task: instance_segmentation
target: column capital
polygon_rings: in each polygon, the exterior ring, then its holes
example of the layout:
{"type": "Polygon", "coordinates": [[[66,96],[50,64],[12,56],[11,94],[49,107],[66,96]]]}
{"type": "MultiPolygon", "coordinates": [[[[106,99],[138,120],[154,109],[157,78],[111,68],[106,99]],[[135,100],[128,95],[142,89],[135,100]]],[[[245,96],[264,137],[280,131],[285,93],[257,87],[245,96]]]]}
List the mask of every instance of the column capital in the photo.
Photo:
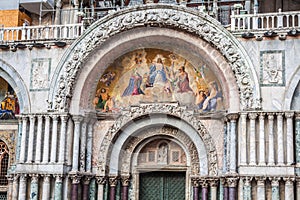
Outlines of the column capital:
{"type": "Polygon", "coordinates": [[[29,114],[30,121],[35,120],[35,119],[37,115],[33,114],[31,114],[30,116],[29,114]]]}
{"type": "Polygon", "coordinates": [[[52,176],[56,177],[55,178],[55,182],[58,183],[62,183],[63,175],[59,175],[57,174],[52,176]]]}
{"type": "Polygon", "coordinates": [[[200,178],[200,184],[202,188],[207,188],[208,186],[208,179],[206,178],[200,178]]]}
{"type": "Polygon", "coordinates": [[[250,119],[251,120],[255,120],[257,118],[258,114],[256,113],[249,113],[248,115],[250,119]]]}
{"type": "Polygon", "coordinates": [[[219,180],[216,178],[211,178],[207,181],[209,181],[209,185],[212,187],[217,187],[218,185],[219,180]]]}
{"type": "Polygon", "coordinates": [[[69,174],[71,179],[72,179],[72,184],[79,184],[81,180],[82,176],[81,174],[75,173],[73,174],[69,174]]]}
{"type": "Polygon", "coordinates": [[[20,118],[24,121],[28,121],[28,115],[21,115],[20,118]]]}
{"type": "Polygon", "coordinates": [[[130,180],[131,179],[130,175],[125,175],[127,176],[121,176],[121,180],[122,186],[129,186],[130,180]]]}
{"type": "Polygon", "coordinates": [[[242,179],[244,183],[245,186],[251,186],[251,182],[253,178],[254,177],[242,177],[242,179]]]}
{"type": "Polygon", "coordinates": [[[199,185],[199,177],[192,177],[191,180],[192,186],[195,187],[199,187],[200,183],[199,185]]]}
{"type": "Polygon", "coordinates": [[[74,121],[74,123],[79,123],[83,120],[83,116],[79,115],[73,115],[72,118],[74,121]]]}
{"type": "Polygon", "coordinates": [[[66,122],[68,120],[69,116],[68,114],[64,114],[60,115],[60,117],[61,121],[66,122]]]}
{"type": "Polygon", "coordinates": [[[25,182],[26,182],[27,178],[27,174],[20,174],[20,181],[25,182]]]}
{"type": "Polygon", "coordinates": [[[298,120],[300,120],[300,112],[296,112],[295,114],[295,118],[298,120]]]}
{"type": "Polygon", "coordinates": [[[237,113],[231,113],[227,115],[227,118],[231,121],[235,121],[239,118],[239,114],[237,113]]]}
{"type": "Polygon", "coordinates": [[[269,177],[269,179],[271,182],[272,187],[275,186],[279,186],[279,182],[281,179],[281,177],[269,177]]]}
{"type": "Polygon", "coordinates": [[[7,175],[6,176],[6,177],[8,181],[9,182],[13,182],[14,180],[14,175],[13,174],[9,174],[7,175]]]}
{"type": "Polygon", "coordinates": [[[98,185],[104,185],[106,183],[107,179],[107,177],[105,176],[96,176],[96,181],[98,185]]]}
{"type": "Polygon", "coordinates": [[[284,180],[286,185],[293,185],[294,180],[295,182],[295,177],[283,177],[283,181],[284,180]]]}
{"type": "Polygon", "coordinates": [[[270,120],[274,120],[274,113],[267,113],[268,119],[270,120]]]}
{"type": "Polygon", "coordinates": [[[13,182],[17,182],[19,179],[20,175],[18,174],[14,174],[13,181],[13,182]]]}
{"type": "Polygon", "coordinates": [[[229,177],[225,179],[227,179],[228,188],[229,187],[236,187],[237,185],[237,180],[240,178],[236,177],[229,177]]]}
{"type": "Polygon", "coordinates": [[[255,177],[256,182],[257,180],[257,185],[260,186],[264,186],[265,185],[266,177],[255,177]]]}
{"type": "Polygon", "coordinates": [[[288,111],[284,113],[286,118],[291,118],[296,114],[293,112],[288,112],[288,111]]]}
{"type": "Polygon", "coordinates": [[[44,115],[45,119],[48,120],[50,119],[50,115],[44,115]]]}
{"type": "Polygon", "coordinates": [[[118,176],[113,176],[109,177],[109,183],[110,187],[115,187],[117,185],[118,181],[118,176]]]}
{"type": "Polygon", "coordinates": [[[44,182],[45,182],[49,183],[50,181],[51,175],[49,174],[43,174],[42,176],[44,180],[44,182]]]}
{"type": "Polygon", "coordinates": [[[278,112],[276,113],[277,117],[283,117],[284,113],[282,112],[278,112]]]}
{"type": "Polygon", "coordinates": [[[259,114],[259,119],[262,120],[265,118],[266,113],[262,112],[260,113],[259,114]]]}
{"type": "Polygon", "coordinates": [[[58,121],[58,115],[56,114],[52,114],[54,115],[51,115],[52,120],[54,121],[58,121]]]}
{"type": "Polygon", "coordinates": [[[31,178],[31,183],[38,183],[38,181],[39,175],[37,174],[31,174],[29,175],[31,178]]]}
{"type": "Polygon", "coordinates": [[[89,185],[90,182],[93,177],[93,175],[89,174],[91,175],[85,175],[83,178],[83,184],[88,185],[89,185]]]}

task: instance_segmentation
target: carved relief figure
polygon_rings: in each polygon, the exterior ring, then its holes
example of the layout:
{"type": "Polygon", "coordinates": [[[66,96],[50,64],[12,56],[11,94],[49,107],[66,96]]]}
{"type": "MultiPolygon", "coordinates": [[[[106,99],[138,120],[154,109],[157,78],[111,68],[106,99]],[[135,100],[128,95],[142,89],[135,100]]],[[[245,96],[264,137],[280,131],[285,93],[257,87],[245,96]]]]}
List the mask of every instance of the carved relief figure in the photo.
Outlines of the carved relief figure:
{"type": "Polygon", "coordinates": [[[164,143],[160,145],[158,151],[158,163],[161,164],[167,164],[168,160],[168,145],[164,143]]]}

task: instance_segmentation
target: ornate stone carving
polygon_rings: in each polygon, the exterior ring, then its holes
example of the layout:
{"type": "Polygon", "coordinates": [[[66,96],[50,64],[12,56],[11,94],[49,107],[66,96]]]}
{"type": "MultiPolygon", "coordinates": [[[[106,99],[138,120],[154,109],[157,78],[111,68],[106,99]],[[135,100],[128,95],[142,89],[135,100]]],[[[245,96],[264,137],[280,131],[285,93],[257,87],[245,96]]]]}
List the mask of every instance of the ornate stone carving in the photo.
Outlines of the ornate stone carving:
{"type": "MultiPolygon", "coordinates": [[[[192,113],[185,111],[184,107],[181,107],[177,104],[143,104],[139,106],[131,106],[130,110],[124,111],[120,117],[116,121],[108,131],[105,136],[100,147],[100,152],[102,152],[99,156],[99,162],[98,167],[100,175],[105,175],[106,167],[109,162],[108,157],[109,159],[108,153],[113,144],[113,140],[118,137],[121,132],[120,131],[125,124],[132,122],[135,118],[150,114],[154,117],[155,113],[165,114],[173,116],[178,117],[192,125],[202,139],[205,145],[206,149],[208,155],[209,175],[217,175],[217,154],[213,140],[208,132],[202,124],[192,113]]],[[[176,137],[183,135],[179,133],[176,129],[170,130],[164,127],[161,134],[169,134],[176,137]]],[[[199,171],[199,162],[196,164],[192,164],[192,173],[197,174],[199,171]]],[[[184,138],[181,139],[191,148],[193,147],[192,142],[184,138]]],[[[130,166],[128,159],[127,161],[123,161],[123,166],[130,166]]],[[[130,141],[135,144],[139,138],[134,138],[130,141]]],[[[193,154],[191,151],[191,155],[195,154],[198,150],[194,149],[193,154]]],[[[129,171],[124,169],[127,167],[122,167],[124,171],[129,171]]],[[[193,162],[197,162],[195,159],[193,162]]],[[[130,146],[130,144],[127,145],[130,146]]]]}
{"type": "Polygon", "coordinates": [[[129,175],[127,176],[121,176],[122,187],[123,186],[129,186],[130,180],[130,176],[129,175]]]}
{"type": "Polygon", "coordinates": [[[199,187],[200,183],[199,181],[200,181],[199,177],[192,177],[191,180],[192,186],[195,187],[199,187]]]}
{"type": "Polygon", "coordinates": [[[118,177],[116,176],[112,176],[114,177],[109,177],[109,183],[110,187],[116,187],[118,183],[118,177]]]}
{"type": "Polygon", "coordinates": [[[225,178],[228,179],[226,181],[228,185],[228,187],[236,187],[237,186],[237,182],[239,178],[237,177],[229,177],[225,178]]]}
{"type": "Polygon", "coordinates": [[[139,9],[133,8],[124,9],[109,16],[93,25],[93,29],[88,32],[85,37],[78,41],[74,48],[67,55],[65,60],[61,64],[61,69],[54,99],[54,109],[61,111],[68,111],[70,104],[70,100],[73,96],[74,84],[86,59],[91,55],[90,53],[110,37],[122,32],[139,27],[147,26],[157,26],[183,30],[189,33],[196,35],[214,46],[226,58],[234,73],[239,87],[241,103],[242,109],[256,109],[261,108],[259,92],[254,93],[254,88],[255,84],[250,67],[250,60],[239,45],[238,41],[229,36],[231,35],[214,20],[200,13],[187,8],[170,5],[147,5],[139,7],[139,9]]]}
{"type": "Polygon", "coordinates": [[[37,58],[39,59],[34,59],[32,60],[31,75],[30,90],[45,90],[49,89],[49,84],[50,76],[49,78],[51,63],[51,59],[49,58],[37,58]]]}
{"type": "Polygon", "coordinates": [[[104,185],[106,183],[107,179],[107,177],[103,176],[96,176],[96,180],[98,185],[101,184],[99,185],[104,185]]]}

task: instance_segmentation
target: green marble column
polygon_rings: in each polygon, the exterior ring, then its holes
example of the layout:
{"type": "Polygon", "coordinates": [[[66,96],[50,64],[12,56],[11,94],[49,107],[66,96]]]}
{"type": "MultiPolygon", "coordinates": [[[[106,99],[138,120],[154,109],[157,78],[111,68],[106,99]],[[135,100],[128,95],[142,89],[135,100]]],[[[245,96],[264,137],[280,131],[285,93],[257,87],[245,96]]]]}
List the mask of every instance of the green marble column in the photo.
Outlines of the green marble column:
{"type": "Polygon", "coordinates": [[[253,199],[251,197],[251,178],[249,177],[245,177],[244,180],[243,195],[243,199],[245,200],[249,200],[253,199]]]}
{"type": "Polygon", "coordinates": [[[96,180],[93,178],[90,183],[89,192],[89,199],[92,200],[96,200],[96,180]]]}
{"type": "Polygon", "coordinates": [[[39,197],[38,190],[38,176],[37,174],[33,174],[32,176],[31,174],[31,181],[30,196],[30,200],[38,200],[38,195],[39,197]]]}
{"type": "Polygon", "coordinates": [[[54,200],[62,200],[62,176],[56,176],[55,179],[56,179],[55,182],[55,187],[54,196],[54,200]]]}
{"type": "Polygon", "coordinates": [[[272,192],[272,198],[270,199],[274,200],[278,200],[280,199],[279,192],[279,178],[275,177],[270,179],[271,180],[272,192]]]}

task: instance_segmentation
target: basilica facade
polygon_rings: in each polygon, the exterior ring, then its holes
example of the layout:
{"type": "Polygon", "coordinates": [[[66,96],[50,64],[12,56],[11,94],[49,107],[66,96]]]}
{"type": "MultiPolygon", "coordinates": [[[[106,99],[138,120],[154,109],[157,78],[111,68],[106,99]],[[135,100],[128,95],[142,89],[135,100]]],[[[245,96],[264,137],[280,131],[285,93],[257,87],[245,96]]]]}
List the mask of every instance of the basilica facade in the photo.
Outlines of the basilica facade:
{"type": "Polygon", "coordinates": [[[67,33],[60,29],[60,34],[74,34],[72,39],[59,38],[30,41],[24,39],[30,32],[13,36],[15,40],[9,40],[7,35],[3,34],[0,55],[0,93],[1,97],[0,144],[0,199],[55,199],[142,200],[255,199],[284,199],[289,200],[300,199],[300,55],[300,42],[297,29],[284,29],[285,33],[268,31],[260,36],[258,32],[250,33],[250,21],[239,24],[246,28],[236,33],[240,26],[234,27],[234,23],[239,23],[240,17],[231,21],[231,26],[225,26],[208,14],[182,5],[149,3],[142,5],[135,5],[109,12],[106,16],[92,22],[86,19],[79,28],[70,26],[67,33]]]}

